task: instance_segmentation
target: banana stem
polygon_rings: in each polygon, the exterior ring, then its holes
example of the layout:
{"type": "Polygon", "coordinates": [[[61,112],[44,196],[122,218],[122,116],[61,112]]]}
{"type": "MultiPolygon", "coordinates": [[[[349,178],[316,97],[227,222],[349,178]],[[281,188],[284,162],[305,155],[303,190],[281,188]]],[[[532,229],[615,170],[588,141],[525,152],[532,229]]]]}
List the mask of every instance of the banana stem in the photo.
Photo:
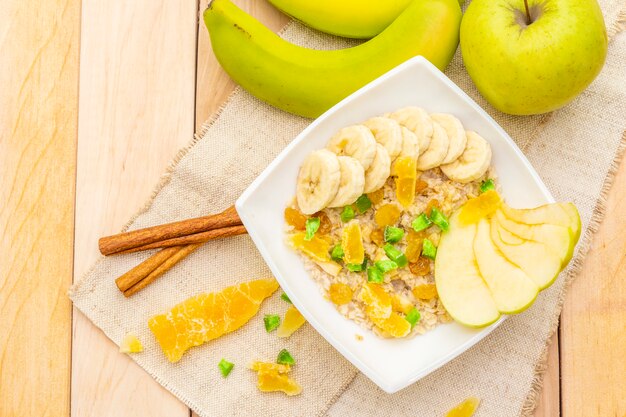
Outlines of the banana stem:
{"type": "Polygon", "coordinates": [[[528,0],[524,0],[525,11],[526,15],[526,24],[529,25],[532,23],[530,13],[529,11],[528,0]]]}

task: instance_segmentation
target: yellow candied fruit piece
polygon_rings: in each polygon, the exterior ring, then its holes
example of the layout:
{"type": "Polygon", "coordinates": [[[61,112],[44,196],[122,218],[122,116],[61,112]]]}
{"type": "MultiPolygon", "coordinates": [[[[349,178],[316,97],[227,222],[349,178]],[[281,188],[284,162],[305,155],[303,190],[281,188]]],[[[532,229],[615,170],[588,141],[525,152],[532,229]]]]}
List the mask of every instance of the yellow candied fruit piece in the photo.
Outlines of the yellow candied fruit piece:
{"type": "Polygon", "coordinates": [[[370,237],[371,241],[375,243],[378,247],[382,247],[385,244],[384,239],[384,230],[382,229],[375,229],[370,233],[370,237]]]}
{"type": "Polygon", "coordinates": [[[391,204],[386,204],[377,209],[375,213],[374,218],[377,224],[380,228],[384,228],[386,226],[392,226],[396,224],[400,218],[401,212],[397,205],[389,203],[391,204]]]}
{"type": "Polygon", "coordinates": [[[128,333],[124,338],[121,344],[120,343],[119,351],[123,353],[137,353],[143,351],[143,347],[141,343],[137,337],[133,334],[128,333]]]}
{"type": "Polygon", "coordinates": [[[342,234],[341,246],[344,252],[344,262],[347,264],[363,264],[365,253],[362,238],[361,229],[358,221],[353,221],[344,227],[342,234]]]}
{"type": "Polygon", "coordinates": [[[281,324],[277,330],[277,336],[283,338],[289,337],[291,335],[301,327],[305,322],[306,324],[306,319],[302,315],[292,304],[288,309],[285,315],[284,319],[281,324]]]}
{"type": "Polygon", "coordinates": [[[423,239],[421,240],[413,241],[409,241],[405,250],[405,255],[410,263],[413,263],[418,261],[420,257],[422,249],[423,243],[423,239]]]}
{"type": "Polygon", "coordinates": [[[411,310],[414,306],[405,296],[398,294],[392,296],[392,310],[398,312],[406,314],[411,310]]]}
{"type": "Polygon", "coordinates": [[[336,305],[340,305],[349,303],[352,299],[353,295],[353,291],[351,287],[346,284],[342,283],[332,283],[328,291],[330,300],[336,305]]]}
{"type": "Polygon", "coordinates": [[[471,417],[474,413],[478,407],[480,403],[479,399],[475,397],[469,397],[446,413],[446,417],[471,417]]]}
{"type": "Polygon", "coordinates": [[[382,188],[367,194],[367,195],[370,200],[374,205],[378,204],[383,200],[384,196],[384,192],[382,188]]]}
{"type": "Polygon", "coordinates": [[[461,207],[461,211],[459,215],[459,221],[463,224],[469,224],[476,223],[482,219],[491,215],[499,208],[502,203],[502,200],[499,194],[494,190],[488,190],[477,197],[469,200],[461,207]]]}
{"type": "Polygon", "coordinates": [[[358,295],[360,301],[362,301],[366,306],[366,312],[371,319],[383,319],[389,317],[392,312],[392,302],[391,297],[380,284],[372,283],[365,283],[358,295]]]}
{"type": "Polygon", "coordinates": [[[393,312],[388,318],[384,319],[373,319],[374,323],[381,329],[390,336],[395,338],[399,338],[407,336],[411,330],[411,324],[402,316],[397,313],[393,312]]]}
{"type": "Polygon", "coordinates": [[[428,183],[420,179],[421,180],[417,180],[416,184],[415,189],[416,194],[418,194],[422,191],[428,187],[428,183]]]}
{"type": "Polygon", "coordinates": [[[429,300],[438,297],[437,289],[435,284],[425,283],[427,284],[421,284],[414,287],[412,291],[415,297],[419,299],[425,300],[429,300]]]}
{"type": "Polygon", "coordinates": [[[305,240],[306,233],[294,233],[288,238],[293,247],[315,260],[322,262],[327,262],[331,261],[329,253],[331,242],[327,239],[322,238],[316,235],[309,241],[305,240]]]}
{"type": "Polygon", "coordinates": [[[284,211],[284,217],[286,222],[296,230],[304,231],[306,227],[306,221],[308,217],[295,208],[290,207],[286,207],[284,211]]]}
{"type": "Polygon", "coordinates": [[[406,157],[399,157],[394,164],[397,177],[395,181],[396,185],[396,197],[399,203],[404,207],[408,207],[413,203],[415,196],[416,184],[417,180],[416,161],[414,158],[406,157]]]}
{"type": "Polygon", "coordinates": [[[265,392],[282,392],[289,396],[292,396],[300,394],[302,390],[301,386],[285,374],[272,373],[259,373],[258,375],[257,386],[260,391],[265,392]]]}
{"type": "Polygon", "coordinates": [[[269,363],[265,362],[258,361],[254,361],[249,365],[249,369],[250,369],[259,373],[274,373],[281,374],[288,373],[291,369],[290,365],[286,364],[269,363]]]}

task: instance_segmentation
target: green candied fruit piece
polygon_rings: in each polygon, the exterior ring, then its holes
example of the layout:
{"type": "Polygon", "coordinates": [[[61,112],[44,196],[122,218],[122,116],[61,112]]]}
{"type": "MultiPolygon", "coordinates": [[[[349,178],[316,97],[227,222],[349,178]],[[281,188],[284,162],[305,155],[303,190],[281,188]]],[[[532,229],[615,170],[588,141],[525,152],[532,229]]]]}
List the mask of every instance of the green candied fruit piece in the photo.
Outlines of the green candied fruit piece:
{"type": "Polygon", "coordinates": [[[343,223],[347,223],[355,217],[355,213],[353,208],[351,207],[353,206],[345,206],[340,214],[340,218],[343,223]]]}
{"type": "Polygon", "coordinates": [[[448,219],[440,210],[435,207],[432,207],[430,218],[434,224],[438,226],[441,230],[446,231],[448,231],[449,227],[449,223],[448,219]]]}
{"type": "Polygon", "coordinates": [[[434,260],[436,257],[437,249],[433,243],[434,242],[430,241],[427,237],[423,240],[422,251],[422,255],[426,257],[434,260]]]}
{"type": "Polygon", "coordinates": [[[480,193],[483,193],[489,190],[495,190],[495,184],[493,180],[494,179],[489,179],[482,181],[479,188],[480,193]]]}
{"type": "Polygon", "coordinates": [[[432,225],[432,221],[425,213],[421,213],[418,217],[414,219],[411,225],[415,232],[419,232],[426,229],[432,225]]]}
{"type": "Polygon", "coordinates": [[[406,266],[408,262],[406,255],[392,245],[388,243],[383,246],[383,249],[388,258],[396,263],[400,268],[406,266]]]}
{"type": "Polygon", "coordinates": [[[391,260],[381,260],[376,262],[375,261],[375,265],[377,269],[378,269],[384,274],[390,271],[398,268],[398,264],[395,262],[391,260]]]}
{"type": "Polygon", "coordinates": [[[377,283],[382,283],[384,280],[384,276],[382,272],[376,267],[368,267],[367,270],[368,282],[377,283]]]}
{"type": "Polygon", "coordinates": [[[413,328],[418,321],[419,321],[421,316],[418,310],[414,307],[406,314],[405,319],[411,324],[411,328],[413,328]]]}
{"type": "Polygon", "coordinates": [[[281,320],[279,315],[271,314],[266,314],[264,317],[264,322],[265,328],[268,333],[274,330],[280,326],[280,322],[281,320]]]}
{"type": "Polygon", "coordinates": [[[355,205],[359,213],[363,213],[368,210],[372,206],[372,202],[366,194],[363,194],[356,200],[355,205]]]}
{"type": "Polygon", "coordinates": [[[335,246],[334,246],[331,252],[331,259],[335,261],[339,261],[343,260],[344,254],[344,252],[341,246],[342,245],[337,245],[335,246]]]}
{"type": "Polygon", "coordinates": [[[318,217],[311,217],[313,218],[308,218],[305,225],[306,231],[305,240],[308,241],[312,240],[315,234],[319,228],[320,226],[320,218],[318,217]]]}
{"type": "Polygon", "coordinates": [[[384,230],[384,241],[388,243],[396,243],[400,241],[403,237],[405,233],[403,229],[397,227],[391,226],[386,226],[384,230]]]}
{"type": "Polygon", "coordinates": [[[292,303],[290,299],[286,293],[282,293],[280,297],[283,300],[289,303],[292,303]]]}
{"type": "Polygon", "coordinates": [[[224,378],[226,378],[230,373],[234,367],[234,364],[230,362],[223,358],[222,358],[220,362],[218,363],[218,367],[220,371],[224,378]]]}
{"type": "Polygon", "coordinates": [[[286,349],[282,349],[279,353],[277,357],[277,361],[275,361],[279,364],[291,365],[295,365],[295,361],[292,356],[286,349]]]}

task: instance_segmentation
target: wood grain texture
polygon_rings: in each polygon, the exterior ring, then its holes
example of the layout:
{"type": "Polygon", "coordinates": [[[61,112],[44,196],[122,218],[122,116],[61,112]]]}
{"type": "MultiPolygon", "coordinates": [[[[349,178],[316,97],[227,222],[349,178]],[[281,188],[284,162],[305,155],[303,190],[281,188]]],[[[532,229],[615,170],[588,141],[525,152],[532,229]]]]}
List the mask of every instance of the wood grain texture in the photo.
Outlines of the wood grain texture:
{"type": "Polygon", "coordinates": [[[0,9],[0,140],[0,303],[0,416],[62,416],[69,414],[71,331],[71,305],[66,293],[71,282],[72,270],[76,145],[77,124],[79,23],[80,0],[41,3],[28,0],[4,0],[0,9]]]}
{"type": "Polygon", "coordinates": [[[538,404],[534,414],[535,417],[559,417],[560,413],[560,380],[559,343],[558,332],[552,336],[548,352],[548,359],[546,372],[544,373],[543,385],[538,404]]]}
{"type": "Polygon", "coordinates": [[[596,235],[580,276],[576,279],[568,293],[562,316],[561,333],[562,417],[582,417],[593,416],[622,417],[626,416],[626,236],[626,165],[622,163],[614,182],[607,204],[607,214],[596,235]]]}
{"type": "MultiPolygon", "coordinates": [[[[75,279],[79,279],[99,256],[97,245],[98,237],[116,232],[141,208],[178,149],[187,144],[193,138],[194,120],[197,3],[190,1],[145,0],[104,2],[96,0],[83,0],[80,75],[80,93],[76,221],[75,279]]],[[[72,413],[73,417],[94,416],[126,416],[137,415],[187,417],[190,411],[125,355],[80,313],[75,311],[72,377],[72,413]]]]}

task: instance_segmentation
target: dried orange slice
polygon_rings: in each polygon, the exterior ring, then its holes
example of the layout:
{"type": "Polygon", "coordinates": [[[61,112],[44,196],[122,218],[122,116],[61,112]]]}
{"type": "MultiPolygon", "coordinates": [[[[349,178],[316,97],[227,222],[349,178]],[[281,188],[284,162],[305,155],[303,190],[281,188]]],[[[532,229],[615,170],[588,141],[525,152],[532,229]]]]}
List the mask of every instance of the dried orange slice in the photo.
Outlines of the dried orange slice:
{"type": "Polygon", "coordinates": [[[470,397],[465,400],[449,411],[446,415],[446,417],[471,417],[479,406],[480,400],[475,397],[470,397]]]}
{"type": "Polygon", "coordinates": [[[340,305],[349,303],[352,299],[353,295],[353,291],[349,285],[342,283],[332,283],[328,291],[330,300],[336,305],[340,305]]]}
{"type": "Polygon", "coordinates": [[[398,221],[401,215],[401,211],[396,204],[385,204],[376,210],[374,217],[377,224],[380,228],[384,228],[386,226],[391,226],[395,225],[398,221]]]}
{"type": "Polygon", "coordinates": [[[120,345],[119,351],[123,353],[137,353],[143,351],[143,347],[141,343],[137,337],[133,334],[130,333],[125,336],[120,345]]]}
{"type": "Polygon", "coordinates": [[[273,392],[278,391],[283,392],[289,396],[296,395],[300,393],[302,389],[295,381],[288,377],[291,367],[286,364],[279,364],[256,361],[249,365],[249,368],[257,372],[258,376],[257,386],[260,391],[267,392],[273,392]]]}
{"type": "Polygon", "coordinates": [[[402,316],[397,313],[393,312],[388,318],[384,319],[372,319],[373,323],[381,329],[390,336],[396,338],[405,337],[410,333],[411,329],[411,324],[402,316]]]}
{"type": "Polygon", "coordinates": [[[488,190],[477,197],[469,200],[461,207],[459,217],[459,222],[466,225],[469,224],[476,223],[482,219],[491,215],[499,208],[502,203],[502,200],[498,193],[494,190],[488,190]]]}
{"type": "Polygon", "coordinates": [[[365,283],[358,295],[359,300],[363,302],[366,306],[366,312],[371,319],[384,319],[389,317],[392,312],[392,301],[390,296],[380,284],[372,283],[365,283]]]}
{"type": "Polygon", "coordinates": [[[294,233],[289,236],[288,240],[293,247],[313,259],[322,262],[327,262],[331,261],[329,253],[331,245],[330,241],[315,234],[311,240],[305,240],[306,234],[304,233],[294,233]]]}
{"type": "Polygon", "coordinates": [[[396,197],[399,203],[405,207],[409,206],[414,202],[417,178],[416,158],[406,157],[399,157],[396,161],[394,166],[397,177],[395,181],[396,185],[396,197]]]}
{"type": "Polygon", "coordinates": [[[281,324],[277,331],[277,336],[283,338],[288,337],[301,327],[306,321],[300,312],[292,305],[288,309],[285,315],[284,319],[281,324]]]}
{"type": "Polygon", "coordinates": [[[262,301],[278,289],[278,283],[273,279],[260,279],[225,288],[220,292],[197,295],[175,306],[168,313],[155,316],[148,320],[148,325],[169,361],[176,362],[180,360],[185,351],[192,347],[197,346],[228,333],[236,330],[249,321],[257,312],[262,301]]]}
{"type": "Polygon", "coordinates": [[[344,262],[347,264],[363,264],[365,254],[362,239],[361,229],[358,221],[352,221],[345,226],[342,233],[342,238],[341,245],[344,252],[344,262]]]}

